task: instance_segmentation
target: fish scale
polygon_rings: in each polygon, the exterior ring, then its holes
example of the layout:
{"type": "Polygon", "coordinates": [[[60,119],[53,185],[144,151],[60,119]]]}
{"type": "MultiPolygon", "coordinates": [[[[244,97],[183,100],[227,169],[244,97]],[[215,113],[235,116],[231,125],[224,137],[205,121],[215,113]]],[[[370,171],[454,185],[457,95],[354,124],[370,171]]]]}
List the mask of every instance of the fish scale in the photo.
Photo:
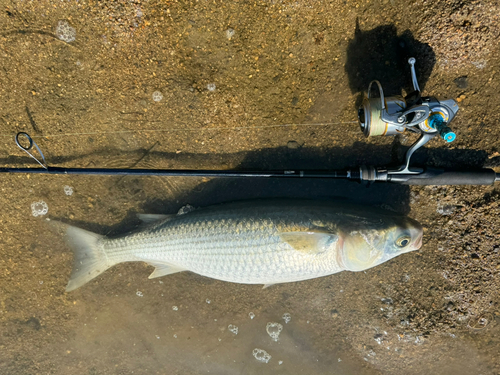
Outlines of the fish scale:
{"type": "Polygon", "coordinates": [[[216,215],[180,215],[177,219],[169,220],[140,233],[118,240],[122,246],[117,246],[116,240],[106,240],[103,244],[103,249],[111,260],[116,259],[121,262],[142,260],[153,263],[157,262],[175,265],[205,276],[241,283],[266,283],[293,279],[298,272],[303,277],[315,277],[341,270],[333,256],[318,257],[297,252],[281,240],[276,227],[294,228],[298,226],[306,227],[310,213],[301,216],[296,213],[261,207],[242,219],[241,212],[229,209],[216,215]],[[235,230],[240,229],[239,233],[235,236],[235,230]],[[124,253],[129,254],[128,258],[124,257],[124,253]],[[274,279],[279,274],[279,280],[274,279]]]}
{"type": "MultiPolygon", "coordinates": [[[[201,209],[179,215],[172,215],[137,232],[113,239],[101,236],[69,226],[68,233],[69,241],[75,251],[75,266],[67,290],[75,289],[115,264],[133,261],[144,261],[156,267],[155,272],[149,277],[156,277],[187,270],[209,277],[226,281],[249,284],[270,284],[304,280],[332,274],[347,269],[342,261],[347,243],[352,244],[351,233],[363,234],[364,230],[372,231],[376,230],[383,234],[405,229],[405,225],[397,225],[398,221],[412,219],[398,218],[391,214],[372,213],[369,209],[350,205],[308,201],[280,200],[233,203],[201,209]]],[[[365,243],[370,238],[381,238],[365,235],[365,243]]]]}

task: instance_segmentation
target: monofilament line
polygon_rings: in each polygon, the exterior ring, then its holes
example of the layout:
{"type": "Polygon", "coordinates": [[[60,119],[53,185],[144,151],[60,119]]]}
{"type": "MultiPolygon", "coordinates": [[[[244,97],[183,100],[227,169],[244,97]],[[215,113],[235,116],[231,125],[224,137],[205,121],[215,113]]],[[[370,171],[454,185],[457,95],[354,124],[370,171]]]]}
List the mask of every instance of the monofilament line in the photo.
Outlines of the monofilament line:
{"type": "MultiPolygon", "coordinates": [[[[296,124],[292,123],[286,124],[266,125],[256,126],[223,127],[185,128],[155,129],[142,129],[126,130],[112,131],[80,132],[56,134],[44,135],[35,135],[31,138],[44,138],[55,137],[74,136],[97,135],[108,135],[132,133],[143,133],[150,132],[154,133],[165,132],[180,132],[184,131],[191,132],[196,131],[201,132],[205,131],[232,130],[241,130],[264,129],[269,128],[296,127],[323,126],[325,127],[335,125],[357,123],[357,121],[348,121],[346,122],[322,123],[316,123],[296,124]]],[[[2,134],[0,137],[8,137],[15,136],[15,134],[2,134]]]]}

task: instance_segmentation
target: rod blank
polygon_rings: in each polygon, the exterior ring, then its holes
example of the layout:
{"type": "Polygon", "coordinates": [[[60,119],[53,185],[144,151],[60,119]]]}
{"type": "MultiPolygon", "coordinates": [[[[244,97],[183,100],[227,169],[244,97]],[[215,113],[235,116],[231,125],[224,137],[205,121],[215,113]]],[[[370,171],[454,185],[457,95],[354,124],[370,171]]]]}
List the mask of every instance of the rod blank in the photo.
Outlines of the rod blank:
{"type": "Polygon", "coordinates": [[[46,168],[0,168],[0,173],[18,173],[64,175],[90,175],[113,176],[150,176],[183,177],[232,178],[308,178],[331,179],[344,179],[370,183],[377,182],[388,182],[406,185],[491,185],[500,180],[500,174],[491,169],[484,169],[469,171],[454,171],[431,168],[427,168],[420,174],[403,174],[387,172],[381,174],[376,168],[370,168],[373,174],[361,173],[359,168],[348,170],[303,170],[259,171],[213,170],[167,169],[118,169],[96,168],[70,168],[48,167],[46,168]]]}

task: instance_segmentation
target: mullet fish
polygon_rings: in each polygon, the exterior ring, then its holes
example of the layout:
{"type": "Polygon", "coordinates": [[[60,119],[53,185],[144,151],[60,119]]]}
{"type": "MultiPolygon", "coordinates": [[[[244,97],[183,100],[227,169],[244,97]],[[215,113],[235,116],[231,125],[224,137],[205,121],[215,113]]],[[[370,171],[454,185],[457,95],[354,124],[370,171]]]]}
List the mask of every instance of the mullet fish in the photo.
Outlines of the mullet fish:
{"type": "Polygon", "coordinates": [[[68,243],[74,250],[74,267],[66,290],[71,291],[80,287],[114,265],[124,262],[142,261],[156,267],[149,279],[184,271],[189,271],[211,278],[235,283],[268,285],[305,280],[330,275],[344,270],[362,271],[378,265],[404,253],[419,249],[422,244],[422,226],[414,220],[382,210],[349,204],[317,201],[278,200],[271,201],[260,200],[224,204],[195,210],[184,214],[170,215],[142,215],[138,216],[147,225],[137,231],[115,238],[110,238],[68,225],[66,231],[68,243]]]}

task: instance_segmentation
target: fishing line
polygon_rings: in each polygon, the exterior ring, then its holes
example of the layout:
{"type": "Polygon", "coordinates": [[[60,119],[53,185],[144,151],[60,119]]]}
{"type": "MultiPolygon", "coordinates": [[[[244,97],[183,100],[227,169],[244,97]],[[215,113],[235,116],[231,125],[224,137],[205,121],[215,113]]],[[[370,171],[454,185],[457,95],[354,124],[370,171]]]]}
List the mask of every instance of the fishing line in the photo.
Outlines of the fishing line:
{"type": "MultiPolygon", "coordinates": [[[[325,127],[337,125],[357,123],[359,121],[348,121],[346,122],[318,123],[294,124],[296,123],[270,125],[252,126],[226,127],[216,127],[210,128],[206,127],[202,128],[180,128],[158,129],[140,129],[128,130],[110,131],[82,132],[68,133],[44,135],[35,135],[31,138],[49,138],[69,136],[101,135],[106,135],[125,134],[145,132],[157,133],[166,132],[180,132],[184,131],[189,132],[197,131],[201,132],[206,131],[229,130],[265,129],[267,128],[296,127],[305,127],[312,126],[325,127]]],[[[17,134],[2,134],[0,137],[15,137],[17,134]]]]}

